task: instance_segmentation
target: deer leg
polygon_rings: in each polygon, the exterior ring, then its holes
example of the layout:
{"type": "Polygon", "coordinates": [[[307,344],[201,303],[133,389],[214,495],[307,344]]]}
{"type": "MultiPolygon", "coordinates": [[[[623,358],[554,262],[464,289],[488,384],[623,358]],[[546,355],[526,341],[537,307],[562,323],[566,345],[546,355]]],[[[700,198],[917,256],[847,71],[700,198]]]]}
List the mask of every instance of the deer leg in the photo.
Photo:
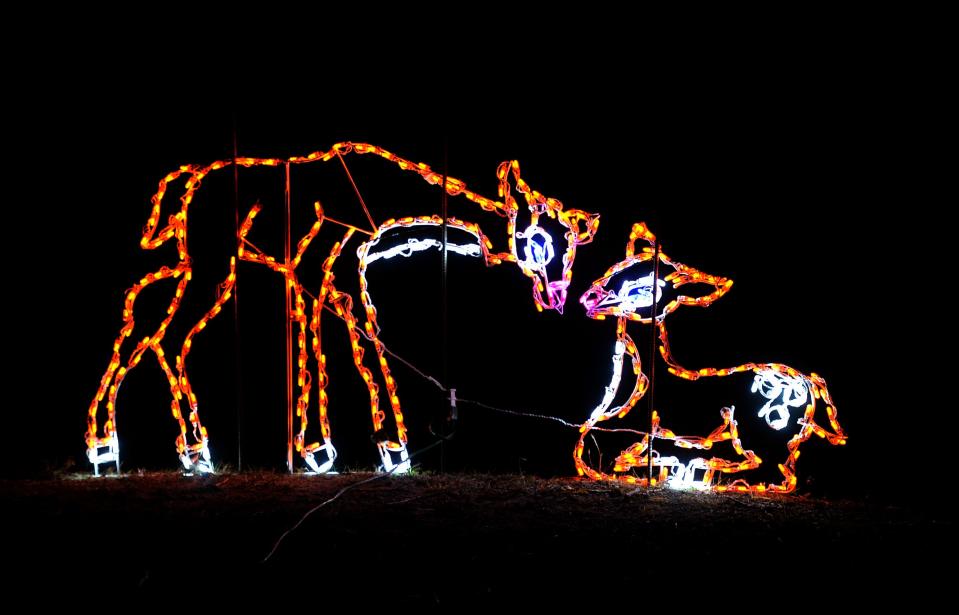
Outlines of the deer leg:
{"type": "MultiPolygon", "coordinates": [[[[763,484],[751,485],[741,479],[734,482],[727,488],[740,491],[789,493],[795,490],[798,482],[796,471],[796,466],[800,453],[800,446],[814,434],[824,438],[834,444],[845,444],[846,440],[845,434],[838,425],[835,419],[835,411],[827,392],[821,391],[816,394],[816,398],[821,399],[827,406],[827,414],[832,426],[836,429],[836,433],[830,433],[817,424],[812,418],[815,411],[815,402],[808,404],[803,417],[798,421],[802,428],[787,443],[788,456],[778,467],[784,479],[778,484],[767,485],[763,484]]],[[[762,461],[755,457],[757,466],[762,461]]],[[[752,452],[746,451],[747,455],[752,452]]],[[[736,444],[738,437],[734,442],[736,444]]]]}
{"type": "Polygon", "coordinates": [[[222,311],[222,307],[232,296],[235,279],[236,258],[232,257],[230,263],[230,271],[227,277],[219,287],[218,294],[213,306],[207,311],[185,337],[180,353],[176,359],[176,365],[179,376],[178,380],[181,393],[187,397],[190,410],[189,419],[192,429],[188,431],[180,415],[178,418],[181,432],[176,441],[176,446],[179,458],[186,472],[213,473],[213,468],[209,446],[209,438],[207,430],[200,421],[198,409],[198,401],[190,383],[186,367],[186,361],[196,335],[206,327],[210,321],[222,311]]]}
{"type": "MultiPolygon", "coordinates": [[[[179,434],[176,440],[177,453],[182,457],[186,453],[187,441],[187,426],[183,416],[181,403],[183,394],[179,379],[174,373],[166,359],[164,351],[159,343],[155,343],[152,348],[164,373],[167,377],[171,392],[171,412],[179,427],[179,434]]],[[[178,362],[181,359],[177,357],[178,362]]]]}
{"type": "Polygon", "coordinates": [[[330,287],[327,282],[332,280],[331,266],[340,252],[342,244],[338,242],[323,267],[325,275],[319,298],[313,301],[313,314],[308,326],[313,336],[312,345],[319,367],[319,388],[320,422],[323,442],[306,443],[306,432],[309,424],[308,413],[312,378],[308,368],[306,303],[304,297],[304,289],[294,272],[308,247],[319,231],[322,224],[322,209],[318,200],[314,205],[317,217],[309,233],[298,242],[296,256],[289,262],[281,262],[263,253],[246,239],[260,210],[259,203],[253,206],[239,229],[238,257],[247,261],[261,264],[284,277],[284,282],[295,294],[293,313],[289,315],[298,324],[297,345],[297,385],[300,391],[297,399],[296,414],[300,420],[300,427],[293,439],[295,448],[300,454],[308,469],[308,473],[325,473],[331,471],[336,452],[331,440],[327,411],[325,358],[320,351],[320,335],[319,331],[320,313],[330,287]],[[322,450],[327,458],[318,460],[316,453],[322,450]]]}
{"type": "Polygon", "coordinates": [[[703,482],[714,490],[720,492],[733,490],[738,491],[750,491],[763,492],[768,488],[763,484],[752,485],[743,479],[738,479],[729,485],[711,484],[713,478],[717,473],[726,474],[733,474],[758,468],[762,463],[762,459],[755,454],[753,450],[744,449],[738,431],[738,424],[734,417],[735,407],[731,406],[722,408],[721,413],[724,423],[703,440],[708,445],[701,447],[708,449],[715,443],[726,441],[730,442],[735,452],[744,459],[737,461],[729,460],[718,457],[713,457],[706,461],[707,472],[703,482]]]}
{"type": "Polygon", "coordinates": [[[385,413],[380,409],[379,388],[370,369],[364,363],[365,350],[360,344],[360,331],[357,325],[357,320],[352,312],[353,301],[351,296],[338,290],[330,284],[329,298],[338,316],[344,321],[351,342],[354,365],[369,391],[371,417],[378,450],[382,459],[384,471],[407,472],[410,467],[409,460],[405,445],[405,429],[402,442],[392,442],[382,437],[385,430],[385,413]],[[394,454],[399,458],[394,462],[394,454]]]}
{"type": "MultiPolygon", "coordinates": [[[[308,395],[305,399],[301,395],[301,404],[297,406],[301,417],[300,431],[295,438],[295,445],[312,473],[321,474],[331,472],[337,454],[332,442],[328,414],[328,399],[326,391],[328,376],[326,369],[326,358],[322,351],[322,345],[320,325],[322,313],[322,302],[326,297],[325,291],[321,291],[321,297],[313,301],[309,328],[312,335],[312,345],[318,368],[317,388],[318,392],[319,420],[322,442],[305,443],[305,434],[308,423],[308,395]]],[[[301,367],[301,377],[309,377],[308,371],[304,373],[301,367]]],[[[301,346],[301,358],[304,351],[301,346]]]]}
{"type": "Polygon", "coordinates": [[[613,474],[608,474],[590,467],[582,458],[586,434],[600,422],[615,418],[624,418],[644,395],[649,383],[641,368],[641,361],[636,345],[625,331],[625,318],[618,321],[617,338],[612,359],[613,373],[601,401],[591,414],[589,418],[580,428],[580,437],[574,450],[574,462],[579,475],[584,475],[594,480],[609,480],[644,485],[648,483],[647,479],[621,473],[638,464],[636,454],[642,454],[648,447],[648,434],[643,434],[643,440],[623,451],[617,459],[613,474]],[[618,406],[610,408],[621,383],[624,359],[628,354],[635,378],[634,388],[626,402],[618,406]]]}
{"type": "Polygon", "coordinates": [[[306,445],[305,438],[308,421],[309,397],[312,384],[312,378],[307,367],[308,356],[306,343],[307,320],[302,286],[296,281],[294,287],[296,294],[294,317],[300,328],[297,336],[298,354],[298,372],[297,383],[300,388],[296,412],[300,420],[300,430],[294,438],[295,447],[307,465],[309,473],[326,473],[331,471],[336,452],[331,443],[329,425],[326,414],[326,396],[325,389],[327,382],[325,359],[320,350],[319,318],[320,304],[318,300],[313,301],[313,314],[309,328],[313,334],[313,346],[319,366],[319,385],[320,425],[324,443],[314,442],[306,445]],[[317,460],[316,453],[324,451],[326,459],[317,460]]]}
{"type": "Polygon", "coordinates": [[[783,481],[777,485],[771,485],[768,487],[770,491],[782,493],[789,493],[795,490],[798,480],[796,474],[796,463],[800,455],[799,447],[804,442],[809,439],[814,432],[814,425],[804,425],[800,432],[791,438],[787,444],[787,448],[789,453],[785,461],[777,466],[783,476],[783,481]]]}
{"type": "MultiPolygon", "coordinates": [[[[101,379],[100,386],[88,409],[86,434],[87,456],[94,468],[94,475],[99,477],[99,464],[104,463],[115,462],[119,473],[119,451],[114,419],[116,380],[119,371],[121,379],[127,368],[121,368],[120,350],[123,342],[132,332],[134,323],[131,316],[125,323],[114,343],[114,352],[107,369],[101,379]],[[100,404],[108,394],[107,409],[108,417],[103,429],[104,437],[98,437],[98,416],[100,404]]],[[[132,308],[124,312],[125,316],[132,313],[132,308]]]]}
{"type": "MultiPolygon", "coordinates": [[[[644,486],[649,483],[647,479],[628,474],[618,473],[622,470],[621,462],[624,454],[634,448],[632,447],[617,457],[616,466],[612,474],[606,473],[599,469],[595,469],[583,460],[584,445],[586,436],[594,426],[594,421],[587,421],[580,429],[580,437],[574,450],[574,462],[579,476],[585,476],[593,480],[602,481],[620,482],[644,486]]],[[[648,436],[635,446],[639,445],[644,453],[648,442],[648,436]]]]}
{"type": "MultiPolygon", "coordinates": [[[[379,338],[379,331],[375,318],[375,309],[368,293],[364,289],[360,294],[367,316],[365,327],[367,336],[372,342],[376,351],[380,368],[386,387],[387,393],[394,419],[397,435],[397,440],[393,441],[385,439],[378,440],[377,446],[384,463],[384,470],[390,472],[404,473],[410,471],[410,463],[407,450],[408,437],[395,380],[392,375],[387,359],[385,346],[379,338]]],[[[378,432],[383,428],[379,427],[378,432]]]]}
{"type": "Polygon", "coordinates": [[[182,275],[188,268],[188,264],[181,262],[174,270],[166,267],[147,275],[127,291],[123,312],[123,325],[113,345],[113,356],[101,380],[99,388],[88,409],[86,438],[88,460],[94,465],[94,475],[99,476],[99,464],[114,462],[119,473],[119,449],[115,418],[116,410],[116,397],[120,386],[127,373],[137,365],[148,348],[161,340],[178,307],[189,279],[188,275],[182,275]],[[167,310],[167,316],[153,334],[142,339],[132,351],[126,365],[121,367],[121,350],[123,342],[133,333],[135,322],[133,316],[135,302],[142,290],[153,283],[170,278],[180,278],[167,310]],[[99,407],[106,397],[107,418],[103,427],[103,437],[98,437],[98,419],[99,407]]]}

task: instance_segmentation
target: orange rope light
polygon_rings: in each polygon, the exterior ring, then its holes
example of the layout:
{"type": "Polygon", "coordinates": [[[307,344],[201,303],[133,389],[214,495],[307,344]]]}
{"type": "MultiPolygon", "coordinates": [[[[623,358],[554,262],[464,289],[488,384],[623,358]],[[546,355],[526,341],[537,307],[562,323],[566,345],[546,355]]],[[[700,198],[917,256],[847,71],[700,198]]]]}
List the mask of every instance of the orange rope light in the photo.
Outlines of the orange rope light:
{"type": "Polygon", "coordinates": [[[796,466],[802,444],[815,434],[834,445],[844,445],[848,439],[838,422],[836,409],[824,379],[815,373],[807,375],[784,364],[751,362],[726,368],[688,369],[679,364],[671,352],[665,317],[682,305],[708,306],[728,292],[733,280],[707,274],[672,260],[662,252],[646,246],[637,255],[635,246],[637,239],[656,247],[656,236],[641,222],[632,227],[626,250],[626,259],[612,266],[580,299],[591,318],[600,319],[610,316],[617,317],[616,343],[613,358],[613,376],[603,399],[580,428],[580,436],[574,450],[574,461],[578,474],[593,479],[644,485],[667,484],[674,487],[760,493],[793,491],[797,486],[796,466]],[[705,436],[680,436],[661,426],[661,417],[654,410],[651,432],[639,432],[643,437],[616,456],[611,472],[591,467],[583,458],[586,436],[602,422],[625,417],[647,392],[648,383],[636,345],[626,332],[627,322],[634,321],[649,324],[655,319],[660,342],[659,349],[670,374],[689,381],[749,372],[753,374],[751,390],[767,400],[757,415],[776,431],[794,425],[799,427],[786,444],[787,456],[777,467],[784,478],[779,484],[751,483],[744,477],[725,482],[722,475],[735,475],[758,468],[764,461],[742,444],[733,407],[723,407],[720,413],[723,423],[705,436]],[[661,455],[654,445],[657,439],[669,442],[679,449],[711,450],[715,444],[729,442],[739,459],[697,457],[682,463],[677,457],[661,455]],[[624,360],[628,355],[636,381],[630,396],[622,404],[611,407],[620,385],[624,360]],[[695,297],[678,294],[663,305],[657,301],[664,290],[677,290],[690,282],[712,286],[714,290],[705,296],[695,297]],[[663,269],[672,271],[661,280],[653,280],[651,264],[657,252],[663,269]],[[824,407],[831,432],[815,421],[819,407],[824,407]],[[790,408],[802,408],[801,416],[793,421],[790,408]],[[660,468],[643,476],[633,470],[660,468]],[[623,280],[620,288],[615,290],[614,278],[623,280]]]}
{"type": "Polygon", "coordinates": [[[489,267],[511,261],[531,280],[535,308],[563,311],[577,246],[591,241],[598,228],[599,216],[575,209],[565,209],[560,201],[542,196],[521,178],[518,161],[507,161],[498,166],[499,199],[486,198],[467,188],[464,181],[432,171],[428,164],[411,162],[373,144],[343,142],[333,145],[331,149],[285,160],[248,157],[217,161],[206,166],[186,165],[162,178],[151,201],[152,208],[140,240],[141,249],[153,250],[175,238],[179,263],[145,276],[126,293],[122,326],[113,346],[113,354],[88,410],[86,436],[87,454],[97,475],[101,463],[115,462],[119,471],[119,445],[116,426],[116,395],[127,373],[138,365],[147,349],[154,353],[168,381],[172,397],[171,410],[181,429],[175,446],[186,471],[212,472],[208,432],[199,419],[198,402],[187,375],[186,360],[196,335],[210,323],[233,294],[236,259],[260,264],[283,276],[293,296],[292,317],[297,326],[297,414],[301,425],[293,443],[312,472],[330,471],[336,454],[331,437],[328,414],[326,357],[320,339],[322,308],[331,307],[345,324],[350,337],[354,365],[368,388],[373,428],[378,435],[384,431],[386,414],[380,407],[380,388],[372,371],[364,363],[365,350],[360,343],[361,334],[373,344],[395,424],[396,438],[376,442],[386,471],[408,471],[407,434],[395,379],[390,371],[366,277],[368,265],[376,260],[407,255],[437,246],[434,240],[409,239],[407,244],[374,251],[392,230],[443,225],[437,215],[390,219],[377,226],[360,196],[361,205],[375,232],[366,231],[325,217],[319,202],[315,203],[316,220],[307,234],[297,243],[295,256],[279,261],[256,248],[247,238],[261,206],[257,204],[248,213],[239,230],[237,253],[231,260],[229,272],[212,307],[188,333],[172,370],[161,345],[192,277],[192,262],[187,247],[187,224],[190,205],[205,176],[234,164],[243,167],[269,167],[339,160],[349,176],[344,157],[349,154],[371,154],[446,190],[450,196],[462,196],[482,209],[507,218],[507,252],[492,252],[493,244],[475,223],[449,218],[447,224],[472,236],[478,244],[450,245],[451,250],[483,259],[489,267]],[[322,266],[323,280],[308,317],[305,290],[295,270],[325,220],[348,227],[342,239],[334,245],[322,266]],[[143,289],[166,279],[178,279],[163,322],[124,356],[124,343],[135,331],[134,306],[143,289]],[[353,312],[354,298],[335,287],[333,265],[356,230],[371,237],[358,247],[360,298],[366,317],[361,329],[353,312]],[[307,416],[312,386],[307,347],[307,328],[312,336],[312,351],[317,363],[320,442],[306,443],[307,416]],[[178,212],[170,216],[161,229],[161,206],[172,181],[185,179],[178,212]],[[545,229],[550,219],[559,223],[566,242],[557,274],[546,267],[555,260],[551,236],[545,229]],[[518,195],[522,196],[530,213],[530,224],[520,229],[518,195]],[[188,430],[180,404],[185,396],[189,408],[188,419],[192,428],[188,430]],[[106,398],[107,417],[100,427],[100,408],[106,398]],[[322,461],[315,458],[319,452],[326,453],[322,461]]]}

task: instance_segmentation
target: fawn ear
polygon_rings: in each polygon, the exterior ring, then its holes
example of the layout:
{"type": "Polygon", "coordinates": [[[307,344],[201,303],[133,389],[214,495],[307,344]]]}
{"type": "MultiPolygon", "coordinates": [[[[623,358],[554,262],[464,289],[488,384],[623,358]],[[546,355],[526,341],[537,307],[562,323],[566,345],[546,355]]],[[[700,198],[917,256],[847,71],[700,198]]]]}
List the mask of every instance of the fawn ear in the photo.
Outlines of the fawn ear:
{"type": "Polygon", "coordinates": [[[641,240],[640,251],[642,252],[646,251],[651,252],[655,250],[657,239],[655,235],[648,227],[645,222],[636,222],[632,227],[626,249],[626,256],[630,257],[634,255],[636,251],[636,244],[637,240],[641,240]]]}
{"type": "Polygon", "coordinates": [[[666,280],[672,283],[673,287],[677,289],[688,284],[694,284],[692,288],[683,289],[682,294],[675,300],[684,305],[693,305],[705,307],[726,294],[733,284],[733,280],[725,277],[712,275],[681,263],[669,261],[663,256],[676,270],[667,276],[666,280]],[[705,289],[701,289],[698,285],[705,285],[705,289]]]}

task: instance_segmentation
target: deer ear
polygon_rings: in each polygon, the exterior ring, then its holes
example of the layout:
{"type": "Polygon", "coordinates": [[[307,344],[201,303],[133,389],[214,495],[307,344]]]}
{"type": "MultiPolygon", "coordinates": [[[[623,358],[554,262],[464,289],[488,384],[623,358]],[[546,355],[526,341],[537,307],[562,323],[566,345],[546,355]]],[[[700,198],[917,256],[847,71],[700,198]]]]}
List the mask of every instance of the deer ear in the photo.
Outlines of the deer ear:
{"type": "Polygon", "coordinates": [[[637,222],[632,227],[626,249],[626,256],[630,257],[634,255],[636,250],[635,245],[637,240],[644,242],[647,246],[641,244],[640,251],[651,251],[655,249],[657,239],[654,233],[648,227],[645,222],[637,222]]]}
{"type": "Polygon", "coordinates": [[[518,160],[503,161],[497,168],[497,177],[499,181],[498,195],[503,199],[508,210],[514,210],[518,208],[513,193],[513,178],[520,180],[520,172],[518,160]]]}
{"type": "Polygon", "coordinates": [[[545,197],[540,193],[532,189],[521,177],[520,166],[517,160],[501,162],[496,173],[499,180],[499,197],[503,198],[508,209],[516,210],[519,206],[514,191],[522,194],[525,198],[525,203],[531,212],[538,214],[549,212],[550,217],[555,216],[552,212],[562,210],[562,204],[555,199],[545,197]]]}
{"type": "Polygon", "coordinates": [[[560,218],[569,229],[574,238],[575,244],[582,244],[589,243],[594,237],[598,229],[600,218],[600,214],[593,214],[576,209],[570,209],[559,213],[560,218]]]}
{"type": "Polygon", "coordinates": [[[677,299],[682,304],[686,305],[707,306],[724,295],[733,286],[733,281],[725,277],[708,274],[692,267],[687,266],[681,263],[672,263],[676,270],[665,279],[671,283],[675,289],[690,284],[695,286],[685,288],[677,299]],[[705,285],[704,289],[698,285],[705,285]]]}

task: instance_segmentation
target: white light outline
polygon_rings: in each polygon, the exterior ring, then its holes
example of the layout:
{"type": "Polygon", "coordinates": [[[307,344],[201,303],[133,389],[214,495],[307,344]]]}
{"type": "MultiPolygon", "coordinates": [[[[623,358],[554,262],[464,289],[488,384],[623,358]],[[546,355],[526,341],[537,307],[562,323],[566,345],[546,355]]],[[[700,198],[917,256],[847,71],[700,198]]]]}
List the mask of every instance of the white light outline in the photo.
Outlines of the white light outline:
{"type": "MultiPolygon", "coordinates": [[[[644,276],[634,280],[628,279],[624,280],[619,291],[615,292],[608,292],[597,305],[597,307],[610,306],[617,306],[624,312],[633,313],[640,308],[651,307],[653,303],[651,290],[652,286],[653,271],[644,276]],[[631,296],[629,292],[635,289],[640,289],[640,294],[636,297],[631,296]]],[[[656,302],[659,303],[662,297],[662,288],[666,286],[666,280],[657,278],[656,302]]]]}
{"type": "MultiPolygon", "coordinates": [[[[143,249],[152,250],[168,243],[175,243],[179,260],[174,268],[165,266],[145,276],[126,293],[122,327],[113,345],[113,354],[87,411],[86,450],[96,474],[100,463],[120,460],[115,418],[117,392],[126,375],[138,365],[147,352],[153,352],[167,378],[173,400],[170,408],[181,432],[175,442],[182,466],[188,470],[211,465],[207,431],[200,421],[196,398],[187,378],[185,361],[195,335],[220,313],[233,291],[236,259],[258,262],[285,276],[287,284],[296,294],[299,358],[297,414],[305,417],[309,399],[310,372],[304,372],[306,329],[304,291],[293,272],[324,218],[321,209],[311,232],[297,243],[297,256],[288,263],[260,253],[241,234],[236,257],[231,258],[230,272],[214,305],[189,333],[173,368],[164,357],[164,337],[192,277],[192,263],[186,243],[188,210],[205,176],[229,167],[278,167],[341,159],[348,154],[377,156],[394,164],[401,170],[417,174],[429,184],[442,187],[449,196],[461,196],[481,209],[506,218],[508,252],[491,253],[492,245],[475,223],[460,223],[483,242],[479,249],[488,266],[513,261],[533,283],[533,297],[536,310],[553,309],[562,312],[577,247],[590,242],[598,229],[599,215],[580,210],[564,208],[563,204],[532,189],[521,177],[518,160],[500,163],[496,173],[499,184],[499,200],[487,198],[469,189],[463,181],[434,171],[427,164],[410,161],[369,143],[341,142],[326,150],[285,159],[244,157],[216,161],[207,165],[184,165],[163,178],[151,200],[152,210],[139,242],[143,249]],[[155,332],[143,338],[131,352],[121,348],[134,331],[133,307],[142,290],[155,283],[170,279],[178,281],[164,319],[155,332]],[[524,262],[516,256],[516,220],[520,207],[516,197],[522,198],[533,216],[528,235],[543,233],[546,263],[524,262]],[[562,277],[553,282],[537,274],[556,257],[551,237],[536,224],[541,215],[558,221],[566,229],[562,277]],[[178,179],[183,182],[177,214],[167,217],[160,213],[168,190],[178,179]],[[100,426],[101,404],[105,404],[106,421],[100,426]],[[189,412],[181,412],[180,401],[186,401],[189,412]]],[[[357,335],[357,319],[349,312],[354,298],[336,289],[327,263],[333,263],[353,231],[367,232],[343,223],[351,230],[336,244],[324,264],[324,281],[316,308],[329,309],[327,301],[347,325],[354,351],[354,362],[370,391],[374,424],[382,413],[376,406],[377,389],[370,371],[363,363],[357,335]]],[[[374,343],[396,424],[398,443],[389,441],[390,451],[381,450],[385,467],[393,463],[385,459],[387,452],[399,453],[399,466],[409,467],[405,453],[406,429],[402,422],[395,382],[389,373],[382,343],[377,339],[378,327],[363,275],[368,262],[360,262],[361,301],[367,316],[363,334],[374,343]]],[[[321,407],[321,424],[324,428],[323,442],[305,443],[301,434],[294,441],[311,471],[328,469],[337,453],[328,434],[325,407],[321,407]],[[324,449],[328,460],[319,462],[312,454],[324,449]]],[[[435,240],[427,240],[374,254],[372,260],[406,255],[440,246],[435,240]]],[[[366,213],[375,233],[387,226],[410,226],[413,218],[390,219],[379,225],[366,213]]],[[[321,369],[320,399],[325,399],[324,357],[318,345],[314,349],[321,369]]],[[[469,256],[477,256],[476,246],[452,244],[452,251],[469,256]]],[[[258,203],[244,221],[245,233],[259,209],[258,203]]],[[[427,217],[431,223],[441,220],[434,216],[416,218],[417,223],[427,217]]]]}
{"type": "MultiPolygon", "coordinates": [[[[367,262],[371,263],[381,259],[389,259],[396,256],[409,257],[418,252],[422,252],[434,247],[442,250],[444,242],[430,238],[421,239],[409,238],[407,242],[379,252],[369,253],[366,258],[367,262]]],[[[482,252],[479,243],[463,244],[458,244],[447,242],[447,250],[459,254],[470,257],[482,257],[482,252]]],[[[477,235],[477,242],[480,240],[477,235]]]]}
{"type": "Polygon", "coordinates": [[[781,430],[789,424],[790,413],[789,408],[800,408],[805,405],[809,396],[809,389],[806,378],[784,374],[771,370],[762,370],[755,375],[750,390],[754,393],[758,392],[769,401],[758,411],[758,418],[764,418],[768,425],[775,430],[781,430]],[[771,419],[773,413],[777,413],[777,418],[771,419]]]}
{"type": "Polygon", "coordinates": [[[665,482],[672,487],[760,493],[770,492],[789,493],[797,486],[796,464],[802,444],[814,434],[834,445],[846,445],[847,436],[839,424],[834,402],[823,378],[815,373],[807,375],[785,364],[751,362],[725,368],[686,369],[672,356],[664,317],[682,305],[707,306],[727,292],[733,280],[707,274],[669,259],[659,248],[654,234],[642,223],[633,224],[626,250],[626,259],[615,264],[580,297],[590,319],[603,320],[608,314],[617,318],[617,338],[612,379],[600,404],[580,427],[581,434],[573,455],[578,474],[594,480],[620,481],[632,484],[650,485],[665,482]],[[676,457],[662,457],[649,446],[650,434],[630,429],[624,430],[643,435],[642,440],[631,445],[618,456],[612,474],[591,467],[583,459],[585,437],[600,421],[625,416],[645,393],[647,380],[640,370],[638,353],[633,360],[638,382],[629,400],[616,413],[607,411],[620,382],[623,342],[633,355],[635,345],[624,330],[628,321],[655,324],[660,340],[659,350],[670,374],[686,380],[697,380],[704,377],[721,377],[753,371],[751,390],[769,400],[757,413],[772,429],[781,430],[790,423],[789,408],[806,406],[796,422],[800,427],[785,445],[789,455],[778,467],[784,479],[779,484],[751,483],[740,477],[728,484],[711,481],[719,473],[738,473],[758,468],[763,461],[754,452],[743,447],[733,415],[734,407],[722,408],[723,423],[706,437],[680,436],[660,426],[657,412],[653,412],[653,438],[670,440],[681,448],[710,449],[716,443],[730,441],[741,460],[695,458],[682,465],[676,457]],[[664,278],[676,288],[688,283],[706,283],[716,289],[707,295],[696,297],[680,295],[666,304],[660,316],[645,318],[636,313],[637,305],[622,302],[622,294],[642,280],[650,287],[653,274],[622,283],[619,293],[605,289],[614,275],[638,263],[651,260],[655,255],[673,271],[664,278]],[[660,466],[659,476],[641,477],[631,474],[630,469],[660,466]],[[831,432],[815,421],[816,408],[824,408],[831,432]],[[636,255],[634,242],[640,238],[650,245],[636,255]],[[695,480],[695,472],[700,469],[707,471],[702,480],[695,480]]]}
{"type": "MultiPolygon", "coordinates": [[[[533,270],[545,271],[546,266],[554,259],[555,255],[552,237],[542,227],[537,224],[531,224],[523,231],[516,231],[517,238],[526,240],[523,248],[524,258],[519,260],[519,264],[533,270]],[[532,239],[537,236],[545,239],[542,249],[545,250],[545,260],[541,261],[536,258],[531,247],[532,239]]],[[[538,244],[534,244],[538,248],[538,244]]]]}

